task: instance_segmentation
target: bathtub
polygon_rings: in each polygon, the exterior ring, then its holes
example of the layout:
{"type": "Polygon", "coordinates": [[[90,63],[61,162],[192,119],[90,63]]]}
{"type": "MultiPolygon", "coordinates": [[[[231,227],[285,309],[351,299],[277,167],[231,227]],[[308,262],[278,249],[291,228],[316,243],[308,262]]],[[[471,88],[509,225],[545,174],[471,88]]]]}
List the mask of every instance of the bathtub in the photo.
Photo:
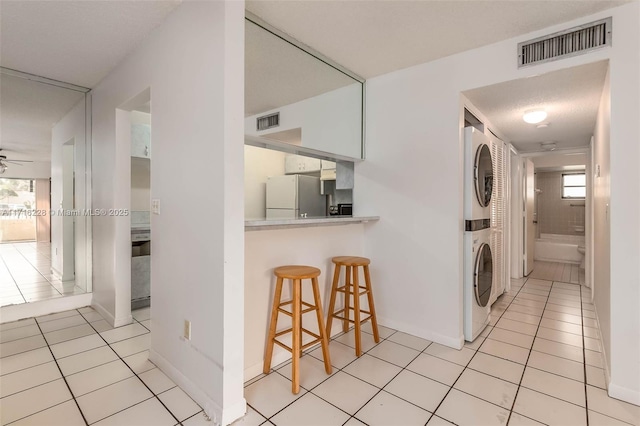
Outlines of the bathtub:
{"type": "Polygon", "coordinates": [[[585,236],[579,235],[543,234],[535,241],[534,256],[535,260],[556,262],[580,264],[582,260],[582,255],[578,251],[578,246],[585,246],[585,236]]]}

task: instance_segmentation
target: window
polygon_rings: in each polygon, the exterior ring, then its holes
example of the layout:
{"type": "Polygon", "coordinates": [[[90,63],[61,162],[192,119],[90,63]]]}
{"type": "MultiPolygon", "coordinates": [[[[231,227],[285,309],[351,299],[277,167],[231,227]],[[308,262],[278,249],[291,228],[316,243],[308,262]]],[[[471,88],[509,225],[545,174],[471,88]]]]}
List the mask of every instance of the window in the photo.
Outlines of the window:
{"type": "Polygon", "coordinates": [[[586,175],[583,173],[579,174],[562,174],[562,199],[584,199],[586,196],[586,175]]]}

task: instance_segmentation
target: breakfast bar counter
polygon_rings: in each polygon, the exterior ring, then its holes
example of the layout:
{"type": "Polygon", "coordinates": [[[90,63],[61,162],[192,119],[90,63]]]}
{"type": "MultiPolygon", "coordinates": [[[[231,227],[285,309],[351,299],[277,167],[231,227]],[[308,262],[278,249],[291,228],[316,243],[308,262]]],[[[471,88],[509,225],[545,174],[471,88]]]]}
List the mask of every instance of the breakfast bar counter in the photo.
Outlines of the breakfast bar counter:
{"type": "Polygon", "coordinates": [[[269,230],[295,228],[331,226],[365,223],[379,220],[379,216],[365,216],[361,217],[343,216],[331,216],[327,217],[299,218],[292,219],[245,220],[245,231],[269,230]]]}

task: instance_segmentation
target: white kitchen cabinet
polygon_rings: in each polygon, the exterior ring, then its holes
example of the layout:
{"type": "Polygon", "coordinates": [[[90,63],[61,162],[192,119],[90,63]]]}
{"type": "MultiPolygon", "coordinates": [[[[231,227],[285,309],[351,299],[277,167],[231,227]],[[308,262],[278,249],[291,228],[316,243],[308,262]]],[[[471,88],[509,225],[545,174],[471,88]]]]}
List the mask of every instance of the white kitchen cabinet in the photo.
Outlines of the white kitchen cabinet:
{"type": "Polygon", "coordinates": [[[332,161],[325,160],[321,160],[321,180],[325,181],[326,180],[336,180],[336,163],[332,161]]]}
{"type": "Polygon", "coordinates": [[[295,174],[306,173],[319,172],[321,169],[321,160],[313,158],[296,155],[287,155],[285,158],[285,174],[295,174]]]}
{"type": "Polygon", "coordinates": [[[132,124],[131,129],[131,157],[147,158],[151,158],[151,130],[149,125],[145,124],[132,124]]]}

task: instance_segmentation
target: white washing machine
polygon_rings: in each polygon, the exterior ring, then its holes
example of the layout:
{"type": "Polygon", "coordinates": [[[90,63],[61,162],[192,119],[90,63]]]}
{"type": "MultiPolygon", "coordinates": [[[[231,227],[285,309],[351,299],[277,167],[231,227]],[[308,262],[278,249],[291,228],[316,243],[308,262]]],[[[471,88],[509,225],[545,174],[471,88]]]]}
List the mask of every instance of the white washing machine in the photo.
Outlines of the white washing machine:
{"type": "Polygon", "coordinates": [[[493,278],[493,259],[489,242],[490,242],[491,229],[481,229],[483,230],[465,232],[464,240],[464,336],[467,341],[474,341],[489,323],[490,315],[490,307],[489,302],[491,294],[493,278]]]}
{"type": "Polygon", "coordinates": [[[490,142],[489,138],[473,127],[466,127],[464,131],[464,217],[465,221],[464,244],[464,332],[465,340],[472,341],[481,333],[489,322],[490,308],[489,302],[493,283],[493,261],[490,244],[491,229],[490,218],[490,203],[493,191],[493,162],[489,146],[490,142]]]}
{"type": "Polygon", "coordinates": [[[489,145],[490,141],[488,137],[478,130],[472,127],[466,127],[464,131],[464,215],[465,221],[486,219],[490,219],[490,203],[493,190],[493,163],[489,145]]]}

